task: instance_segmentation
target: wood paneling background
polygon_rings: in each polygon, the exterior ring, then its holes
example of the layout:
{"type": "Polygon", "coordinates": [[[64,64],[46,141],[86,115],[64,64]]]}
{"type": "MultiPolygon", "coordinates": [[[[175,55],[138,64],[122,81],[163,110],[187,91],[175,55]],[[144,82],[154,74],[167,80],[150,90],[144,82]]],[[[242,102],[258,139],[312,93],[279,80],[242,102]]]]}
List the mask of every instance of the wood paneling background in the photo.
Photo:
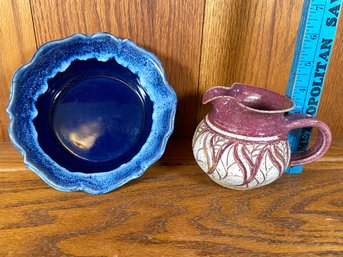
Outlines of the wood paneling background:
{"type": "Polygon", "coordinates": [[[10,87],[10,82],[14,72],[20,66],[26,63],[30,60],[36,49],[36,42],[29,1],[17,0],[10,1],[6,0],[0,0],[0,141],[9,141],[8,132],[8,117],[5,109],[6,109],[8,102],[10,87]]]}
{"type": "Polygon", "coordinates": [[[196,114],[197,98],[192,96],[197,90],[199,71],[204,2],[183,0],[158,0],[154,1],[144,0],[118,0],[114,1],[108,0],[93,1],[71,0],[62,1],[50,0],[31,0],[35,30],[38,46],[49,40],[61,38],[79,32],[89,34],[101,31],[109,32],[121,38],[128,38],[154,53],[160,58],[166,71],[168,80],[178,94],[179,106],[176,121],[175,133],[181,135],[191,135],[196,121],[196,114]]]}
{"type": "MultiPolygon", "coordinates": [[[[204,0],[198,1],[176,0],[120,0],[116,1],[104,0],[68,0],[64,1],[50,0],[0,0],[0,7],[0,86],[0,141],[8,141],[7,129],[8,119],[5,110],[8,100],[11,76],[17,68],[28,61],[37,47],[47,41],[64,37],[79,32],[89,34],[101,31],[106,31],[123,38],[129,38],[158,56],[161,60],[166,71],[168,79],[178,96],[179,102],[175,130],[175,136],[191,136],[198,122],[209,109],[201,105],[201,98],[205,90],[215,85],[230,85],[237,81],[275,90],[281,93],[285,92],[303,1],[293,0],[252,0],[248,1],[230,0],[204,0]]],[[[335,135],[343,135],[343,100],[343,90],[341,86],[343,79],[342,67],[343,63],[343,25],[340,23],[325,86],[318,117],[329,124],[335,135]]]]}
{"type": "MultiPolygon", "coordinates": [[[[296,42],[297,30],[301,14],[302,2],[298,0],[290,1],[262,1],[216,0],[214,1],[207,1],[204,24],[202,56],[199,85],[199,94],[200,98],[206,90],[215,85],[229,86],[235,82],[240,82],[266,88],[277,91],[284,94],[293,57],[292,53],[296,42]]],[[[198,121],[200,121],[206,114],[210,106],[203,106],[199,103],[198,121]]]]}

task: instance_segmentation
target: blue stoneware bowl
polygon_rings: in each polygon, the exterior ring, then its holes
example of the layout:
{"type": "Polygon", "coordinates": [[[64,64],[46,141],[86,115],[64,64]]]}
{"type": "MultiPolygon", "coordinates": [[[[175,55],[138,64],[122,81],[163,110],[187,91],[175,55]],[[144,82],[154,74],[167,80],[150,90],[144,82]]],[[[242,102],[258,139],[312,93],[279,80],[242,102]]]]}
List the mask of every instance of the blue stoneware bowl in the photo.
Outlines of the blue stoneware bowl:
{"type": "Polygon", "coordinates": [[[161,157],[164,151],[167,141],[173,130],[177,99],[175,93],[168,83],[160,62],[154,55],[126,39],[122,40],[106,33],[99,33],[92,35],[76,34],[64,39],[47,43],[40,47],[30,62],[22,67],[14,74],[9,105],[7,111],[10,117],[9,135],[13,143],[23,155],[25,164],[34,171],[47,183],[58,190],[67,191],[81,190],[94,194],[106,193],[143,174],[146,169],[161,157]]]}

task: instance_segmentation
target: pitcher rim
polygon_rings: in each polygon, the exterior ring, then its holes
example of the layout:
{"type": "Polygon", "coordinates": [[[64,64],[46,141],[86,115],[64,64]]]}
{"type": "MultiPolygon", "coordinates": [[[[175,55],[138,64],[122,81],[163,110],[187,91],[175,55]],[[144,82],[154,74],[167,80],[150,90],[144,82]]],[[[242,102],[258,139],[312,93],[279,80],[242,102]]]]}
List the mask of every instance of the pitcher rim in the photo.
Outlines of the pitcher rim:
{"type": "Polygon", "coordinates": [[[281,97],[288,101],[291,105],[290,107],[281,109],[269,110],[264,110],[251,107],[248,106],[239,101],[238,99],[232,96],[226,95],[216,96],[212,98],[205,101],[202,101],[203,104],[206,104],[214,100],[219,99],[227,98],[235,100],[236,103],[243,108],[256,112],[261,113],[267,114],[284,113],[288,112],[292,110],[296,107],[295,103],[288,97],[272,90],[256,87],[236,82],[229,87],[225,86],[216,86],[209,89],[206,92],[215,88],[221,88],[225,90],[229,90],[234,88],[236,86],[243,86],[252,88],[263,91],[267,91],[267,92],[276,94],[281,97]]]}

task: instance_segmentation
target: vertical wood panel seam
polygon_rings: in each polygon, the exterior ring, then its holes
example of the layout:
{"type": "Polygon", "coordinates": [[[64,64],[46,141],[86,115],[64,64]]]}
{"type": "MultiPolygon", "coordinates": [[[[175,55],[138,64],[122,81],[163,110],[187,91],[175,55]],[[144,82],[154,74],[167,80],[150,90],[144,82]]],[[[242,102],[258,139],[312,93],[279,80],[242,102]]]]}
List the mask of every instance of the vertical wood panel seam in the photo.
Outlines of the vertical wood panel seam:
{"type": "Polygon", "coordinates": [[[202,59],[203,51],[204,32],[205,21],[206,15],[206,4],[207,0],[204,0],[203,3],[203,9],[201,33],[200,50],[200,54],[198,68],[197,91],[196,89],[196,106],[195,110],[196,120],[195,118],[196,123],[195,126],[197,126],[198,119],[199,115],[199,105],[201,104],[201,100],[199,104],[200,96],[200,86],[201,74],[201,70],[203,58],[202,59]]]}
{"type": "Polygon", "coordinates": [[[36,50],[38,48],[37,33],[37,32],[34,19],[34,8],[32,2],[32,0],[29,0],[29,3],[31,15],[32,24],[33,28],[35,41],[36,46],[36,50]]]}
{"type": "Polygon", "coordinates": [[[270,47],[269,56],[269,60],[267,70],[267,74],[264,87],[266,89],[268,89],[269,78],[270,76],[270,71],[271,67],[274,44],[273,42],[275,37],[274,36],[275,32],[275,28],[276,16],[277,3],[275,3],[273,7],[272,14],[272,19],[273,19],[272,23],[272,27],[270,32],[271,34],[270,47]]]}

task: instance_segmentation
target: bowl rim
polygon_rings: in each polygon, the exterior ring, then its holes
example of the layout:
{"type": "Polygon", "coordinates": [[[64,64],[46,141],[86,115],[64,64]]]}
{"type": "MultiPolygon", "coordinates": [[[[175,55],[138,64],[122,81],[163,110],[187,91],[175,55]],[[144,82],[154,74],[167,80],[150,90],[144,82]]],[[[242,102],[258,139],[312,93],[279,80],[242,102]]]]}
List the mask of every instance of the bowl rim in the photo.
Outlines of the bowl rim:
{"type": "Polygon", "coordinates": [[[94,34],[88,35],[77,33],[65,38],[48,42],[39,47],[29,62],[18,69],[13,76],[10,92],[10,98],[7,109],[10,120],[8,132],[11,141],[22,154],[26,165],[51,186],[61,191],[76,191],[80,190],[93,194],[101,194],[109,192],[132,180],[141,176],[147,168],[157,161],[163,154],[168,140],[173,131],[177,101],[176,94],[168,82],[161,63],[157,57],[128,39],[120,39],[109,33],[99,32],[94,34]],[[94,58],[103,62],[113,58],[117,62],[138,76],[140,82],[153,104],[151,132],[141,149],[131,160],[112,170],[104,172],[94,173],[71,172],[55,162],[43,151],[38,142],[38,136],[33,121],[38,113],[35,104],[39,96],[47,90],[48,86],[47,82],[49,78],[53,77],[59,72],[65,71],[74,60],[85,60],[94,58]],[[76,54],[66,55],[68,54],[52,55],[60,47],[74,44],[80,44],[85,52],[76,54]],[[49,58],[49,65],[43,65],[49,58]],[[94,47],[99,45],[104,47],[94,47]]]}

